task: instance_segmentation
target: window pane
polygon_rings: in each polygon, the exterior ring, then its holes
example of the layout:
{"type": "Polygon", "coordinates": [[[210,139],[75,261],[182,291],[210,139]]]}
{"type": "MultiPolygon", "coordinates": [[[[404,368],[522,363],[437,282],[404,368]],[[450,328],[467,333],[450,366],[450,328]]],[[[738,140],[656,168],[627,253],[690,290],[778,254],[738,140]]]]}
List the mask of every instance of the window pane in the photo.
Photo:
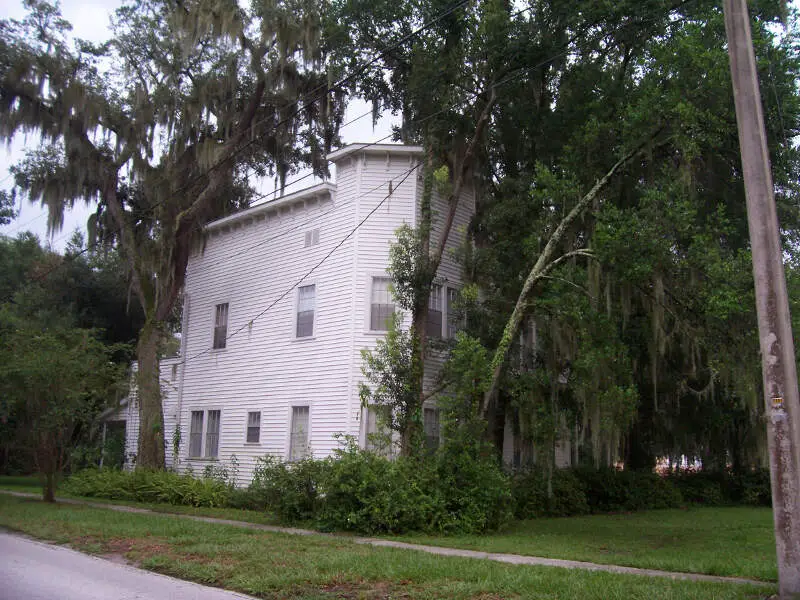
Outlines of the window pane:
{"type": "Polygon", "coordinates": [[[442,321],[443,317],[442,308],[442,286],[437,284],[433,284],[430,293],[426,327],[426,332],[429,337],[440,338],[442,335],[442,321]]]}
{"type": "Polygon", "coordinates": [[[447,288],[447,337],[451,338],[455,337],[456,332],[460,329],[460,325],[455,305],[458,295],[458,290],[453,288],[447,288]]]}
{"type": "Polygon", "coordinates": [[[216,305],[214,334],[213,345],[213,349],[221,349],[226,347],[228,315],[228,303],[216,305]]]}
{"type": "Polygon", "coordinates": [[[300,287],[298,291],[298,307],[296,329],[296,337],[307,337],[313,335],[313,326],[315,307],[315,285],[300,287]]]}
{"type": "Polygon", "coordinates": [[[258,443],[260,440],[260,422],[261,412],[248,412],[248,421],[246,441],[249,443],[258,443]]]}
{"type": "Polygon", "coordinates": [[[309,418],[309,406],[292,407],[292,419],[290,439],[290,460],[294,461],[299,460],[308,456],[309,418]]]}
{"type": "Polygon", "coordinates": [[[370,330],[384,331],[388,330],[389,320],[395,309],[393,300],[390,289],[390,278],[377,277],[372,279],[371,299],[370,330]]]}
{"type": "Polygon", "coordinates": [[[367,408],[365,431],[366,435],[366,441],[365,448],[383,456],[391,456],[391,435],[385,426],[379,423],[378,418],[378,411],[373,405],[367,408]]]}
{"type": "Polygon", "coordinates": [[[425,445],[428,450],[435,450],[439,445],[439,409],[425,408],[423,415],[423,425],[425,437],[425,445]]]}
{"type": "Polygon", "coordinates": [[[217,457],[218,455],[220,416],[220,410],[214,410],[212,411],[208,411],[208,418],[206,438],[206,448],[205,457],[217,457]]]}
{"type": "Polygon", "coordinates": [[[203,427],[203,411],[192,411],[191,414],[189,452],[189,457],[197,457],[201,456],[202,433],[203,427]]]}

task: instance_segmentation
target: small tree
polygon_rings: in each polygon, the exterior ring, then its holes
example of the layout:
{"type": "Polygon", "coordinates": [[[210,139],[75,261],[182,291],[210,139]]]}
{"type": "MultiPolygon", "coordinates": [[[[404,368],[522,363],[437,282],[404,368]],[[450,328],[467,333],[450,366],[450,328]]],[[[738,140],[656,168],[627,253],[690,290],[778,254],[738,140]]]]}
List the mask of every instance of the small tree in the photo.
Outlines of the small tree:
{"type": "Polygon", "coordinates": [[[100,412],[117,397],[125,380],[123,367],[112,362],[111,355],[117,348],[108,346],[97,340],[91,330],[65,328],[42,331],[26,324],[6,331],[0,343],[0,420],[10,426],[5,429],[14,439],[16,447],[31,452],[34,466],[44,479],[43,497],[45,501],[54,502],[56,478],[67,466],[71,449],[88,437],[89,431],[100,412]]]}
{"type": "Polygon", "coordinates": [[[388,332],[385,339],[379,339],[374,350],[362,350],[362,371],[370,385],[360,384],[360,396],[363,407],[371,406],[376,410],[379,421],[390,430],[399,434],[401,453],[406,456],[410,455],[419,442],[421,403],[418,389],[415,384],[418,379],[415,375],[417,365],[413,359],[413,337],[409,331],[402,328],[400,313],[395,312],[390,319],[388,332]]]}

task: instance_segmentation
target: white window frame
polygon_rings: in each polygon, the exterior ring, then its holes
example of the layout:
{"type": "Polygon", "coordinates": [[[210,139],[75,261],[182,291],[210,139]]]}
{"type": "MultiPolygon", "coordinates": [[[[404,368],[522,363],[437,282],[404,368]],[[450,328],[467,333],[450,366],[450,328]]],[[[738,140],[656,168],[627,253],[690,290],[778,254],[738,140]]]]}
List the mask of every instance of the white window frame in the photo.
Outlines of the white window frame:
{"type": "Polygon", "coordinates": [[[318,286],[316,281],[304,281],[302,285],[297,286],[295,293],[293,319],[293,337],[297,340],[305,340],[314,339],[317,333],[318,299],[318,286]],[[314,287],[314,303],[312,325],[312,334],[303,336],[297,336],[297,330],[299,318],[300,298],[300,289],[314,287]]]}
{"type": "Polygon", "coordinates": [[[286,460],[289,462],[294,462],[311,456],[311,442],[312,418],[311,403],[299,403],[290,405],[288,411],[287,445],[286,446],[286,460]],[[292,454],[293,447],[292,442],[292,434],[294,419],[294,409],[305,408],[308,410],[308,416],[306,436],[306,451],[305,455],[295,459],[292,454]]]}
{"type": "Polygon", "coordinates": [[[444,299],[445,285],[433,282],[431,287],[426,315],[426,326],[430,324],[430,310],[436,311],[437,304],[440,315],[439,331],[430,330],[426,327],[426,332],[429,337],[444,338],[444,324],[446,321],[446,312],[444,304],[444,299]]]}
{"type": "Polygon", "coordinates": [[[450,295],[452,291],[455,296],[454,300],[458,298],[461,288],[454,286],[447,286],[444,288],[444,292],[443,309],[444,307],[443,324],[444,336],[448,339],[454,339],[456,333],[464,329],[464,323],[454,323],[454,327],[452,333],[450,328],[451,324],[451,318],[450,311],[451,307],[450,302],[450,295]]]}
{"type": "Polygon", "coordinates": [[[189,444],[187,447],[187,458],[190,460],[219,460],[222,437],[222,420],[223,412],[221,407],[213,406],[200,408],[193,407],[189,409],[189,444]],[[208,456],[208,434],[209,412],[217,411],[219,414],[219,426],[217,432],[217,452],[216,456],[208,456]],[[194,412],[200,412],[203,416],[202,428],[200,440],[200,455],[191,455],[192,415],[194,412]]]}
{"type": "Polygon", "coordinates": [[[362,448],[366,450],[372,451],[382,456],[389,458],[393,457],[394,443],[393,434],[385,425],[381,432],[378,423],[376,409],[375,405],[370,405],[362,408],[363,436],[363,441],[362,448]],[[371,447],[370,434],[381,434],[385,435],[387,442],[387,447],[371,447]],[[374,414],[375,431],[370,431],[370,416],[374,414]]]}
{"type": "Polygon", "coordinates": [[[431,405],[423,407],[423,433],[426,450],[436,451],[441,445],[441,412],[438,407],[431,405]],[[425,416],[428,411],[432,411],[435,417],[436,437],[437,442],[435,448],[428,448],[428,439],[429,437],[425,428],[425,416]]]}
{"type": "MultiPolygon", "coordinates": [[[[388,332],[388,327],[383,329],[372,329],[372,322],[373,291],[376,280],[386,280],[390,286],[391,284],[391,277],[384,273],[370,276],[368,280],[367,291],[366,331],[375,334],[382,334],[388,332]]],[[[398,309],[393,297],[391,297],[392,302],[390,303],[394,308],[395,313],[398,309]]],[[[391,291],[387,287],[388,292],[391,296],[391,291]]]]}
{"type": "Polygon", "coordinates": [[[261,445],[261,435],[263,419],[263,410],[248,410],[246,413],[244,439],[246,445],[261,445]],[[258,414],[258,439],[255,441],[249,441],[249,437],[250,427],[256,427],[250,425],[250,414],[258,414]]]}
{"type": "Polygon", "coordinates": [[[230,307],[231,305],[229,301],[218,301],[220,302],[215,302],[212,308],[211,320],[212,328],[212,351],[224,351],[227,347],[228,332],[230,325],[230,307]],[[223,345],[218,347],[217,344],[217,311],[218,307],[222,306],[226,306],[225,336],[222,341],[223,345]]]}
{"type": "Polygon", "coordinates": [[[320,243],[320,228],[319,227],[305,231],[304,236],[304,248],[312,247],[320,243]]]}

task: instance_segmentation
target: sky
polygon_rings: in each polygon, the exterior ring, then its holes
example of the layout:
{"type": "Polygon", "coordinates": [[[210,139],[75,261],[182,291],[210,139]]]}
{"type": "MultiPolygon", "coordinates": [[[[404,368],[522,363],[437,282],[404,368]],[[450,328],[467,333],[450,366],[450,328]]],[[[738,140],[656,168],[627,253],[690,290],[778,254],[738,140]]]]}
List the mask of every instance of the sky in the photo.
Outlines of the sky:
{"type": "MultiPolygon", "coordinates": [[[[84,232],[88,217],[93,210],[82,203],[76,204],[75,208],[65,214],[65,224],[62,230],[48,236],[46,229],[46,211],[37,204],[32,204],[25,199],[18,199],[17,206],[20,213],[16,220],[5,226],[0,226],[0,234],[14,236],[25,230],[35,233],[44,242],[49,241],[55,250],[62,251],[76,227],[84,232]]],[[[109,34],[109,19],[112,13],[121,3],[117,0],[107,0],[103,2],[88,2],[76,0],[61,0],[62,15],[73,25],[73,36],[95,42],[105,41],[109,34]]],[[[370,115],[359,119],[341,129],[340,134],[343,143],[373,142],[384,138],[390,134],[392,126],[400,123],[400,117],[384,113],[374,127],[370,115]]],[[[0,149],[0,189],[11,189],[12,181],[8,169],[23,157],[25,147],[38,144],[38,136],[29,136],[27,140],[20,135],[8,146],[0,149]]],[[[12,18],[19,19],[24,17],[25,11],[21,0],[0,2],[0,19],[12,18]]],[[[355,119],[370,110],[370,105],[360,100],[352,100],[347,108],[344,124],[355,119]]],[[[318,178],[306,178],[292,186],[292,181],[306,175],[306,170],[288,178],[286,192],[290,192],[319,183],[318,178]]],[[[271,179],[251,181],[259,195],[272,192],[274,187],[271,179]]]]}

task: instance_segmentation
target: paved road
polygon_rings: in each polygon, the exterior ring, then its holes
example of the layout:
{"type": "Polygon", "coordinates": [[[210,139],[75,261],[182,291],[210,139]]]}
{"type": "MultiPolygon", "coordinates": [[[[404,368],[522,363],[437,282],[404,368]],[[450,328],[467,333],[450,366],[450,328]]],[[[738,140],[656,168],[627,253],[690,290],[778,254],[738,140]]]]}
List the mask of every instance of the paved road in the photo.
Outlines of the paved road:
{"type": "Polygon", "coordinates": [[[250,600],[250,597],[160,575],[83,554],[67,548],[45,544],[5,533],[0,532],[0,600],[250,600]]]}

